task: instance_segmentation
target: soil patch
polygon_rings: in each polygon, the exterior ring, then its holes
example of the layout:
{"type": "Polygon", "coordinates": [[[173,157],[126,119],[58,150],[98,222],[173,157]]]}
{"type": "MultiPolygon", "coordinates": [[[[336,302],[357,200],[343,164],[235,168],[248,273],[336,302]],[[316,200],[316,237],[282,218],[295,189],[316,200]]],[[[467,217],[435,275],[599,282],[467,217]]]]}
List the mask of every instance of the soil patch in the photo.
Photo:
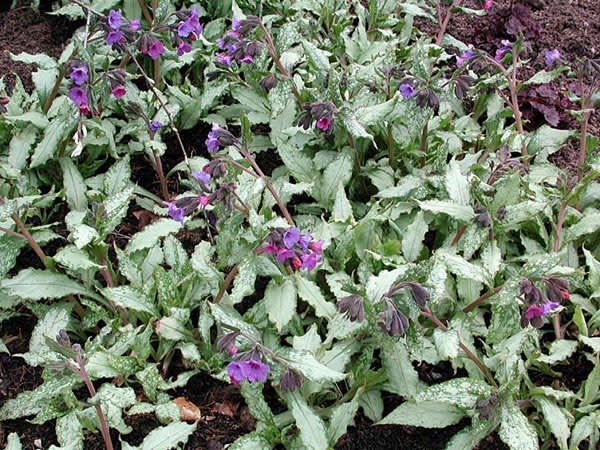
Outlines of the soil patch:
{"type": "MultiPolygon", "coordinates": [[[[72,35],[78,24],[72,23],[61,17],[48,15],[44,12],[50,11],[51,1],[41,1],[39,13],[28,6],[20,6],[0,13],[0,71],[0,77],[4,76],[5,83],[9,94],[13,90],[15,83],[15,76],[19,77],[23,83],[25,89],[31,93],[34,89],[31,74],[35,66],[17,62],[11,60],[9,53],[17,54],[24,52],[33,54],[44,53],[55,58],[59,57],[63,50],[66,42],[72,35]]],[[[11,1],[6,2],[10,5],[11,1]]]]}

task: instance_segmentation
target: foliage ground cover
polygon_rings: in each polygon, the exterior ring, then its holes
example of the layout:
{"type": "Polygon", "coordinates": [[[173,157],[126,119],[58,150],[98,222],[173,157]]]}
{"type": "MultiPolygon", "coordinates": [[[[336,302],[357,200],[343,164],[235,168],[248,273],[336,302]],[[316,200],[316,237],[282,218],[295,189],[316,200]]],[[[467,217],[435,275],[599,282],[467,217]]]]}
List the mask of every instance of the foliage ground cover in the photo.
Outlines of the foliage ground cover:
{"type": "MultiPolygon", "coordinates": [[[[462,42],[447,30],[455,17],[483,20],[499,11],[497,2],[359,1],[234,1],[194,3],[175,1],[65,0],[53,2],[53,13],[81,25],[61,55],[18,53],[12,60],[35,65],[32,93],[17,79],[13,88],[0,91],[0,321],[35,320],[27,346],[18,349],[1,340],[2,364],[27,364],[43,381],[1,401],[1,421],[25,420],[54,429],[56,439],[49,448],[84,449],[94,439],[107,448],[163,449],[220,445],[194,441],[195,432],[215,419],[190,399],[190,390],[210,377],[230,386],[235,399],[223,397],[216,410],[236,418],[241,394],[247,419],[229,449],[324,449],[344,446],[354,423],[450,430],[446,450],[475,448],[491,434],[511,449],[595,449],[600,439],[600,314],[597,309],[600,278],[598,159],[593,115],[600,85],[600,61],[590,58],[567,60],[558,48],[532,50],[531,42],[541,30],[526,2],[511,4],[506,27],[495,43],[462,42]],[[552,164],[552,155],[568,145],[575,149],[574,163],[565,169],[552,164]],[[152,424],[142,436],[131,437],[140,416],[152,424]],[[447,375],[423,377],[421,367],[446,368],[447,375]],[[426,21],[434,33],[421,32],[414,24],[426,21]]],[[[23,448],[17,432],[5,436],[7,449],[23,448]]]]}

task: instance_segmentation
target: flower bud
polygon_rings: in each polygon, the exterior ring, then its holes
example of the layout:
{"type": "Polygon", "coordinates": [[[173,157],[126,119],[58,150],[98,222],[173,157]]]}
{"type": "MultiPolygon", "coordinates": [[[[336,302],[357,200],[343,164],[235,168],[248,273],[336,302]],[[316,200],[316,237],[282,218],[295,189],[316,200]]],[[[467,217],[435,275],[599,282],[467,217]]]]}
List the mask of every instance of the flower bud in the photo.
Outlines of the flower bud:
{"type": "Polygon", "coordinates": [[[362,322],[364,319],[364,302],[362,297],[358,295],[354,294],[342,298],[337,302],[337,306],[338,310],[342,313],[347,313],[350,320],[353,321],[362,322]]]}
{"type": "Polygon", "coordinates": [[[301,379],[299,375],[295,373],[292,369],[288,367],[288,368],[281,377],[279,387],[282,392],[291,392],[297,390],[301,385],[301,379]]]}

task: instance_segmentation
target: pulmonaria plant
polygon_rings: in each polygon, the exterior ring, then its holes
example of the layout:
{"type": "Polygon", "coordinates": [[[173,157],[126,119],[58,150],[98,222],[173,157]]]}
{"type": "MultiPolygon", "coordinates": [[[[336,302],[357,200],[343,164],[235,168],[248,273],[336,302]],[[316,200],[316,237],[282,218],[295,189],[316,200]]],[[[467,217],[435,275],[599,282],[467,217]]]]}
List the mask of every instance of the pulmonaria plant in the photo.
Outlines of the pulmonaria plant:
{"type": "Polygon", "coordinates": [[[222,148],[233,145],[239,146],[239,140],[231,133],[227,130],[220,127],[218,124],[214,123],[212,126],[212,130],[208,133],[207,139],[205,140],[205,144],[208,151],[212,153],[219,151],[222,148]]]}
{"type": "Polygon", "coordinates": [[[314,122],[317,129],[327,134],[331,134],[334,129],[334,116],[337,112],[335,105],[329,101],[323,102],[316,102],[304,104],[302,107],[305,112],[298,121],[298,125],[303,127],[306,131],[310,128],[314,122]]]}
{"type": "Polygon", "coordinates": [[[256,16],[249,16],[244,19],[233,18],[232,22],[232,26],[223,37],[217,40],[216,44],[220,51],[216,52],[215,57],[217,64],[224,66],[231,67],[234,62],[239,65],[244,64],[255,64],[255,58],[261,51],[262,47],[262,43],[256,40],[250,38],[250,34],[260,25],[260,19],[256,16]]]}
{"type": "Polygon", "coordinates": [[[272,231],[267,238],[268,244],[262,249],[265,253],[274,255],[277,261],[294,270],[304,269],[309,271],[314,269],[318,263],[322,260],[322,249],[324,241],[320,240],[315,240],[310,233],[302,234],[298,228],[294,227],[288,229],[278,228],[272,231]]]}

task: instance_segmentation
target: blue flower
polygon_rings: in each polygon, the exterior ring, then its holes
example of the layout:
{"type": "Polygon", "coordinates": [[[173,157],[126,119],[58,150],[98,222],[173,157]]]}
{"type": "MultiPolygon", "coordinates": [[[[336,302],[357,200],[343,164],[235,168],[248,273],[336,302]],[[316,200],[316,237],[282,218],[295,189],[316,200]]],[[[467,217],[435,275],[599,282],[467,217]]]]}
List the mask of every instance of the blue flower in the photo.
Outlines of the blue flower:
{"type": "Polygon", "coordinates": [[[232,383],[237,384],[244,380],[251,382],[265,382],[270,371],[270,366],[257,360],[252,359],[244,361],[234,361],[228,364],[227,371],[232,383]]]}
{"type": "Polygon", "coordinates": [[[192,172],[192,177],[196,179],[199,182],[205,185],[209,183],[211,179],[211,175],[205,172],[201,171],[195,171],[197,172],[192,172]]]}
{"type": "Polygon", "coordinates": [[[111,10],[108,15],[108,22],[109,26],[112,30],[116,30],[120,29],[123,24],[123,18],[121,12],[117,10],[111,10]]]}
{"type": "Polygon", "coordinates": [[[287,230],[284,234],[283,239],[284,244],[288,249],[292,249],[296,243],[298,243],[301,237],[300,231],[297,227],[292,227],[287,230]]]}
{"type": "Polygon", "coordinates": [[[408,99],[413,97],[415,93],[415,90],[413,86],[409,83],[403,83],[399,85],[399,90],[403,98],[408,99]]]}
{"type": "Polygon", "coordinates": [[[550,67],[554,65],[561,57],[561,55],[558,49],[554,49],[545,52],[545,62],[546,66],[550,67]]]}
{"type": "Polygon", "coordinates": [[[163,202],[167,207],[168,205],[168,210],[167,212],[170,217],[174,220],[179,221],[177,222],[183,223],[185,215],[185,209],[183,208],[178,207],[175,203],[176,202],[163,202]]]}
{"type": "Polygon", "coordinates": [[[163,126],[164,125],[160,122],[155,120],[152,120],[149,125],[150,132],[151,131],[155,133],[159,131],[163,126]]]}

